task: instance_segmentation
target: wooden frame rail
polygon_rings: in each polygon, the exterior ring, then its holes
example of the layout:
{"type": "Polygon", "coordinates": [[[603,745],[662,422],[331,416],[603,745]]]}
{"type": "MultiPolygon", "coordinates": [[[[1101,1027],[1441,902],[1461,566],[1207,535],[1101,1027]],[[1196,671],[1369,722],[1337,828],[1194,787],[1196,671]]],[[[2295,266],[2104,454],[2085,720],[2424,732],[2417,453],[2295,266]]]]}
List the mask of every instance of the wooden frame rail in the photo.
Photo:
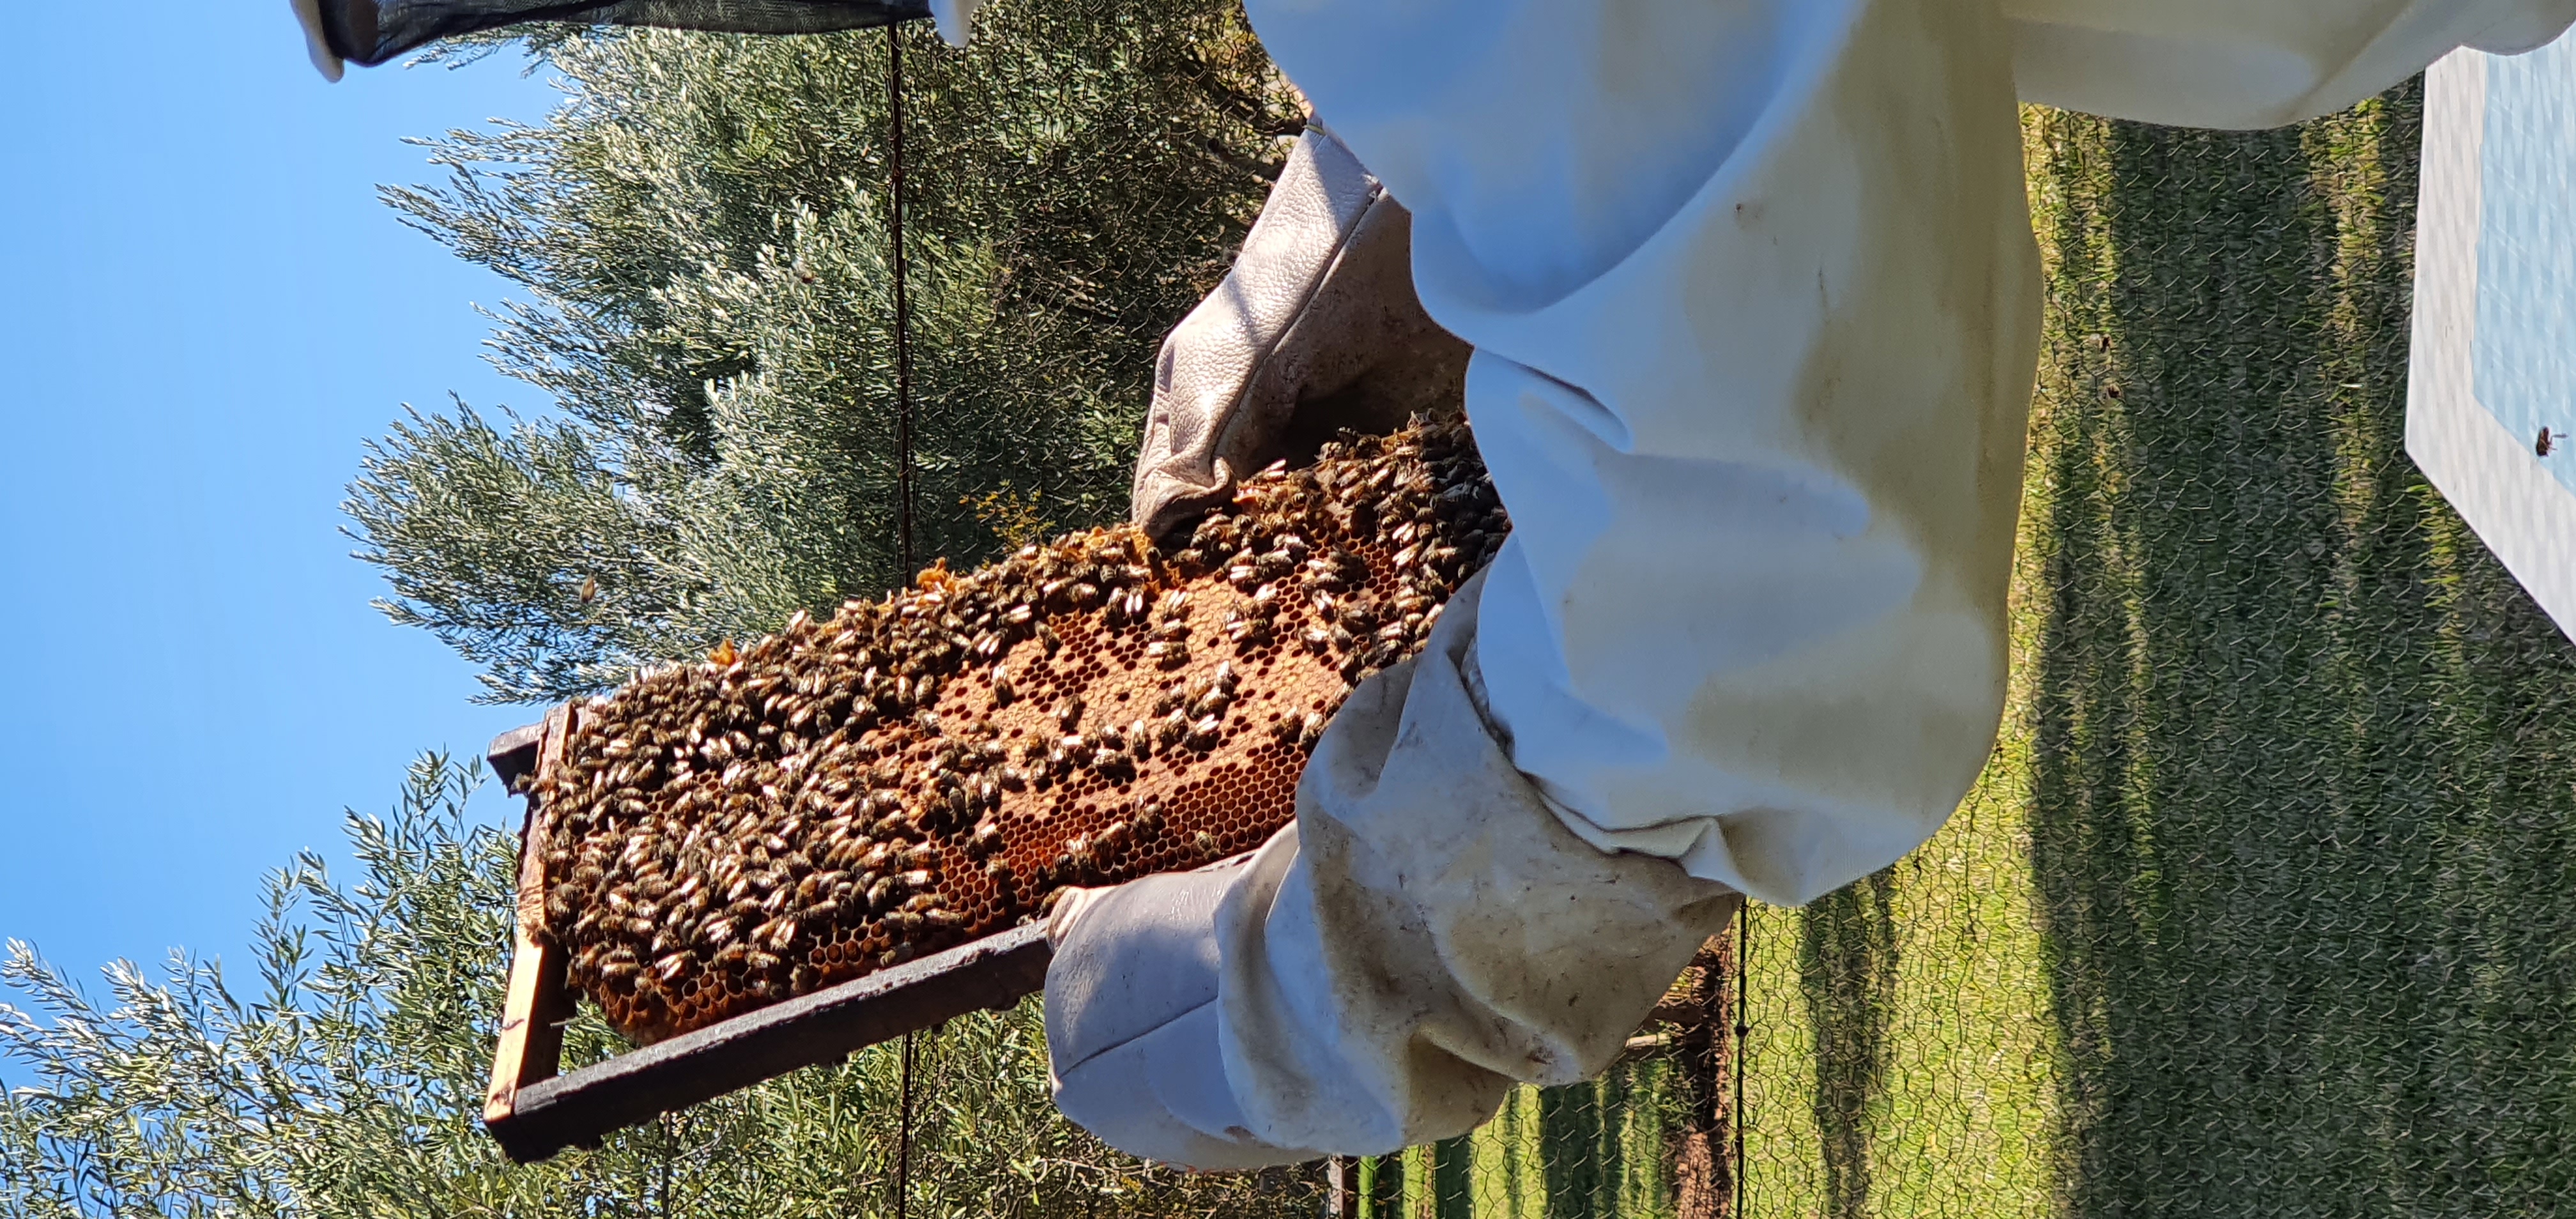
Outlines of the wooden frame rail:
{"type": "MultiPolygon", "coordinates": [[[[532,793],[523,835],[516,904],[518,930],[484,1117],[486,1128],[515,1163],[538,1162],[572,1146],[593,1145],[604,1135],[807,1066],[837,1062],[860,1050],[977,1010],[1004,1009],[1042,988],[1051,953],[1042,924],[1027,925],[749,1013],[559,1076],[564,1027],[574,1013],[562,951],[536,943],[530,931],[543,916],[543,866],[536,845],[548,837],[547,813],[532,793]]],[[[543,774],[559,763],[579,709],[568,706],[492,742],[489,762],[506,783],[543,774]]]]}

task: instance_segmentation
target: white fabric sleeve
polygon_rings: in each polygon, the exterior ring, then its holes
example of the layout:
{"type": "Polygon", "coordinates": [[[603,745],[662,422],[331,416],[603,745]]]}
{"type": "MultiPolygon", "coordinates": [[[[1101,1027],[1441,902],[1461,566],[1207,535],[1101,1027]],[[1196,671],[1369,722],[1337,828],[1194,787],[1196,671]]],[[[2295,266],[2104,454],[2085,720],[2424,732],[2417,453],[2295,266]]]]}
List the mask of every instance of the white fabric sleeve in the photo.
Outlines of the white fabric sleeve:
{"type": "Polygon", "coordinates": [[[1479,662],[1514,757],[1577,832],[1600,847],[1658,854],[1765,901],[1798,904],[1896,860],[1940,827],[1988,753],[2004,693],[2004,606],[2037,331],[2036,255],[2027,222],[2008,36],[1990,0],[1413,0],[1251,0],[1264,43],[1363,162],[1413,211],[1415,284],[1432,318],[1474,345],[1467,412],[1516,529],[1483,590],[1479,662]]]}
{"type": "Polygon", "coordinates": [[[1249,0],[1250,16],[1276,58],[1371,171],[1413,212],[1415,284],[1431,317],[1475,346],[1467,409],[1516,528],[1485,593],[1481,662],[1516,758],[1578,833],[1601,847],[1657,853],[1764,900],[1798,904],[1896,860],[1939,828],[1988,753],[2003,694],[2005,597],[2036,338],[2036,258],[2027,227],[2014,92],[2129,117],[2246,126],[2284,122],[2368,97],[2465,41],[2526,42],[2576,16],[2576,0],[1612,0],[1570,6],[1536,0],[1249,0]]]}
{"type": "Polygon", "coordinates": [[[2345,109],[2400,83],[2460,45],[2509,54],[2545,45],[2576,21],[2575,0],[2002,0],[2014,31],[2016,76],[2024,99],[2109,116],[2178,125],[2230,128],[2268,128],[2345,109]]]}
{"type": "Polygon", "coordinates": [[[1468,597],[1441,618],[1421,656],[1362,683],[1321,740],[1298,789],[1298,820],[1247,862],[1067,897],[1052,920],[1046,1012],[1057,1103],[1067,1116],[1130,1153],[1199,1169],[1243,1169],[1338,1154],[1377,1154],[1462,1133],[1488,1120],[1514,1083],[1568,1084],[1604,1070],[1704,940],[1722,928],[1741,899],[1661,858],[1596,850],[1568,832],[1508,760],[1468,689],[1476,603],[1468,597]]]}
{"type": "Polygon", "coordinates": [[[1798,903],[1893,861],[1936,829],[1984,759],[2002,695],[2004,599],[2036,331],[2035,258],[2026,223],[2013,95],[2015,31],[1988,0],[1601,0],[1252,0],[1253,18],[1276,56],[1415,217],[1415,282],[1434,318],[1478,347],[1468,408],[1517,530],[1492,570],[1459,593],[1422,656],[1362,685],[1327,732],[1300,785],[1298,823],[1246,863],[1071,899],[1058,911],[1046,1011],[1061,1108],[1129,1152],[1200,1168],[1247,1168],[1329,1152],[1384,1153],[1476,1126],[1515,1082],[1564,1083],[1597,1073],[1737,896],[1798,903]]]}

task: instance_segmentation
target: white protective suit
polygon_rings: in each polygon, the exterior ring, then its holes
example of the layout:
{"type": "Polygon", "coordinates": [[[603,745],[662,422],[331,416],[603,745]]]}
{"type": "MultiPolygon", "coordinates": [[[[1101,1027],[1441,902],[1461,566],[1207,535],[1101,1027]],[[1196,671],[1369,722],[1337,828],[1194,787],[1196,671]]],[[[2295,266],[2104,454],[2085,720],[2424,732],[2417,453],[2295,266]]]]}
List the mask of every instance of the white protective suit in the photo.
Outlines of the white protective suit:
{"type": "Polygon", "coordinates": [[[1516,531],[1487,575],[1458,596],[1422,658],[1364,685],[1323,739],[1299,793],[1299,823],[1248,864],[1078,896],[1057,910],[1048,1030],[1064,1112],[1130,1152],[1208,1169],[1388,1150],[1462,1132],[1488,1117],[1513,1081],[1564,1083],[1599,1072],[1738,894],[1797,905],[1897,860],[1939,828],[1987,757],[2004,694],[2006,589],[2039,320],[2036,255],[2027,220],[2016,97],[2130,118],[2231,128],[2275,125],[2353,105],[2464,43],[2512,51],[2546,42],[2576,18],[2576,0],[1248,0],[1257,32],[1333,131],[1413,214],[1414,283],[1431,318],[1474,346],[1467,409],[1516,531]]]}

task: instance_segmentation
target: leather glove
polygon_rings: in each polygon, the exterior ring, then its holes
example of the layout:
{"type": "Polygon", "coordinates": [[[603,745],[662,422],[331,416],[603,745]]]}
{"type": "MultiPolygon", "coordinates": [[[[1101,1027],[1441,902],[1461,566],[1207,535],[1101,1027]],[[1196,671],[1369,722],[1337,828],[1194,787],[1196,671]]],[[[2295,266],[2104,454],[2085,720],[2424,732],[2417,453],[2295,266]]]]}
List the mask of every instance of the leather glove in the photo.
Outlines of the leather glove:
{"type": "Polygon", "coordinates": [[[1161,536],[1231,495],[1236,479],[1282,458],[1300,459],[1341,430],[1391,432],[1414,413],[1458,410],[1469,348],[1431,322],[1414,295],[1410,271],[1410,216],[1339,142],[1317,127],[1300,139],[1229,274],[1165,339],[1132,492],[1131,520],[1150,535],[1161,536]]]}
{"type": "Polygon", "coordinates": [[[1057,944],[1047,983],[1046,1023],[1057,1104],[1068,1117],[1112,1145],[1150,1158],[1205,1171],[1257,1168],[1323,1154],[1270,1148],[1251,1132],[1232,1094],[1219,1047],[1216,910],[1254,858],[1248,855],[1198,871],[1148,877],[1111,889],[1070,891],[1050,916],[1049,936],[1057,944]]]}
{"type": "Polygon", "coordinates": [[[1478,578],[1454,597],[1421,656],[1363,682],[1319,743],[1298,790],[1298,821],[1247,860],[1061,898],[1048,927],[1056,952],[1046,984],[1046,1022],[1058,1106],[1067,1116],[1128,1153],[1198,1169],[1247,1169],[1334,1154],[1380,1154],[1468,1131],[1489,1118],[1515,1083],[1567,1084],[1604,1071],[1703,941],[1733,916],[1739,896],[1660,857],[1601,851],[1573,835],[1511,762],[1470,692],[1478,578]]]}

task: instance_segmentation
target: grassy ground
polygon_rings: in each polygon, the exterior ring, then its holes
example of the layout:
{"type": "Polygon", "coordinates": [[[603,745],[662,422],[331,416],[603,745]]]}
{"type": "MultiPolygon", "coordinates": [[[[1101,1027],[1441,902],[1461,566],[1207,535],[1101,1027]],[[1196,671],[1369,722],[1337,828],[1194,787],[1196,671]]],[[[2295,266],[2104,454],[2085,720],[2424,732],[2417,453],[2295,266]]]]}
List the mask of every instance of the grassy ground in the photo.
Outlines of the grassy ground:
{"type": "MultiPolygon", "coordinates": [[[[2576,656],[2402,455],[2420,91],[2412,86],[2342,115],[2274,133],[2196,134],[2032,110],[2025,119],[2032,201],[2050,288],[2015,599],[2016,682],[2002,740],[1980,784],[1945,833],[1890,871],[1805,908],[1752,914],[1745,1086],[1745,1214],[1756,1217],[2539,1216],[2576,1207],[2576,890],[2576,656]]],[[[1536,1219],[1670,1214],[1669,1099],[1649,1063],[1580,1089],[1524,1094],[1472,1141],[1368,1166],[1369,1215],[1536,1219]]]]}
{"type": "Polygon", "coordinates": [[[2402,455],[2402,419],[2420,93],[2408,88],[2347,114],[2281,132],[2213,136],[2036,112],[2028,120],[2033,206],[2049,268],[2048,338],[2033,428],[2017,600],[2018,679],[2005,737],[1981,786],[1946,833],[1892,871],[1803,911],[1759,910],[1753,925],[1747,1174],[1751,1216],[2557,1215],[2576,1195],[2576,652],[2550,627],[2402,455]]]}

